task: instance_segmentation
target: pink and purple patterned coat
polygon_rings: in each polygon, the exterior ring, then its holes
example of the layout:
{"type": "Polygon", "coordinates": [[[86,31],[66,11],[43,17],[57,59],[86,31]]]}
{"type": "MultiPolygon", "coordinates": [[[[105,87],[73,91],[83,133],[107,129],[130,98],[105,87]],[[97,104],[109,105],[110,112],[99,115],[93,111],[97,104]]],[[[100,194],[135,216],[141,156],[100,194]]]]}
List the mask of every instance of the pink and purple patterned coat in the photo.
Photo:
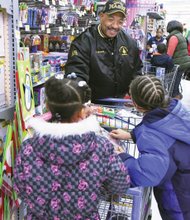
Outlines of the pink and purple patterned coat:
{"type": "Polygon", "coordinates": [[[98,123],[94,117],[90,117],[77,123],[67,124],[50,123],[37,119],[32,119],[30,125],[34,128],[35,132],[34,137],[23,142],[20,152],[17,156],[14,171],[14,187],[19,196],[27,205],[27,220],[99,220],[97,206],[99,201],[101,188],[104,185],[109,192],[113,194],[118,194],[125,193],[129,186],[130,180],[127,171],[119,157],[114,152],[113,145],[105,138],[97,134],[100,128],[98,123]]]}

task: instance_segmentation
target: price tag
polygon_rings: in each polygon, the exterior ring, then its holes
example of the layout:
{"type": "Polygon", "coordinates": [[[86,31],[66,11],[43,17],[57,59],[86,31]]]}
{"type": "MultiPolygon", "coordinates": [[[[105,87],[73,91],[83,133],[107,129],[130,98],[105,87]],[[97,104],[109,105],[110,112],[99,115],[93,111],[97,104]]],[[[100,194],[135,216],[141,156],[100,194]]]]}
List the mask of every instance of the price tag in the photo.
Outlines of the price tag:
{"type": "Polygon", "coordinates": [[[15,38],[19,40],[21,39],[20,31],[16,30],[15,31],[15,38]]]}
{"type": "Polygon", "coordinates": [[[45,31],[45,25],[41,25],[41,31],[45,31]]]}
{"type": "Polygon", "coordinates": [[[59,0],[59,4],[60,6],[64,6],[65,5],[63,1],[61,0],[59,0]]]}
{"type": "Polygon", "coordinates": [[[48,5],[50,5],[49,0],[45,0],[45,4],[48,5]]]}
{"type": "Polygon", "coordinates": [[[59,32],[63,32],[63,27],[61,25],[59,28],[59,32]]]}
{"type": "Polygon", "coordinates": [[[19,27],[23,27],[23,25],[22,21],[19,21],[19,27]]]}
{"type": "Polygon", "coordinates": [[[50,28],[47,28],[46,31],[47,34],[50,34],[51,32],[50,28]]]}
{"type": "Polygon", "coordinates": [[[29,25],[25,25],[25,31],[30,31],[30,26],[29,25]]]}
{"type": "Polygon", "coordinates": [[[71,35],[74,35],[75,30],[76,29],[72,28],[71,35]]]}
{"type": "Polygon", "coordinates": [[[4,59],[0,59],[0,64],[1,68],[3,64],[4,66],[5,60],[4,59]]]}
{"type": "Polygon", "coordinates": [[[66,28],[71,29],[71,26],[69,25],[66,26],[68,27],[66,28]]]}
{"type": "Polygon", "coordinates": [[[78,28],[76,31],[77,35],[79,32],[78,28]]]}

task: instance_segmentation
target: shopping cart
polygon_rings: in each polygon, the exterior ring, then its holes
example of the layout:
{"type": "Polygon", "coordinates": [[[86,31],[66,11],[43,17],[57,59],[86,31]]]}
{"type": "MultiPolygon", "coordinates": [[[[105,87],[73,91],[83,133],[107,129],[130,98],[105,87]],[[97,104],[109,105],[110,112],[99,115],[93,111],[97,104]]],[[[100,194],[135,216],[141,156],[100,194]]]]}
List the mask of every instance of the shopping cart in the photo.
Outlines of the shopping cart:
{"type": "MultiPolygon", "coordinates": [[[[134,187],[136,188],[131,188],[123,195],[118,196],[114,195],[112,196],[105,193],[103,194],[98,208],[100,217],[101,220],[144,220],[151,219],[151,198],[152,192],[151,187],[143,188],[145,187],[134,187]]],[[[141,115],[132,108],[128,108],[124,107],[123,108],[116,106],[117,107],[100,106],[103,108],[108,108],[108,111],[112,111],[112,115],[106,114],[105,115],[97,114],[97,118],[101,125],[103,127],[107,129],[107,127],[111,128],[121,128],[130,130],[134,128],[138,124],[140,123],[142,119],[141,115]]],[[[136,144],[131,140],[126,141],[119,141],[117,144],[121,146],[125,151],[137,158],[139,154],[136,144]]]]}
{"type": "Polygon", "coordinates": [[[164,87],[167,95],[171,97],[172,97],[174,87],[176,80],[177,72],[178,74],[179,65],[174,65],[174,66],[171,71],[166,71],[165,68],[154,66],[148,61],[144,61],[143,64],[142,72],[144,75],[149,74],[155,75],[156,76],[161,80],[164,87]]]}

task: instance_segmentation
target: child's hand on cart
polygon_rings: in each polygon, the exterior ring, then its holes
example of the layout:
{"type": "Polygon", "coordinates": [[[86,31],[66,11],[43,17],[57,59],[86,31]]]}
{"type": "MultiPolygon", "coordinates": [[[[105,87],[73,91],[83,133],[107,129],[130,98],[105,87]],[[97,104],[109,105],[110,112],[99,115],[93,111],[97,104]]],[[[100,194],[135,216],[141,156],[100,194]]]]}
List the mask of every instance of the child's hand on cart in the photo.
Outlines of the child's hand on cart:
{"type": "Polygon", "coordinates": [[[112,138],[124,140],[132,139],[130,132],[125,131],[122,129],[115,129],[117,130],[112,130],[110,133],[110,135],[112,138]]]}

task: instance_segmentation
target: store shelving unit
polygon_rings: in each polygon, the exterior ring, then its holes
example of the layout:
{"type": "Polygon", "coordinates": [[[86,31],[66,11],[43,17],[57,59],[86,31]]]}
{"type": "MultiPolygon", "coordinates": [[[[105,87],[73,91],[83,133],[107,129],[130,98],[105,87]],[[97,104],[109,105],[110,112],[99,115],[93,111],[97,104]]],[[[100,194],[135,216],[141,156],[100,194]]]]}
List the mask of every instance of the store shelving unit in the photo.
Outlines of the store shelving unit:
{"type": "Polygon", "coordinates": [[[4,45],[0,45],[0,48],[3,48],[4,53],[0,58],[4,60],[4,82],[2,82],[1,86],[4,86],[5,90],[5,103],[0,108],[0,119],[4,119],[8,120],[13,118],[14,107],[14,103],[16,95],[15,84],[16,59],[17,44],[16,41],[16,30],[18,30],[18,2],[13,0],[0,0],[0,12],[3,18],[3,22],[1,25],[3,30],[2,33],[3,37],[2,35],[3,41],[0,42],[4,45]]]}

